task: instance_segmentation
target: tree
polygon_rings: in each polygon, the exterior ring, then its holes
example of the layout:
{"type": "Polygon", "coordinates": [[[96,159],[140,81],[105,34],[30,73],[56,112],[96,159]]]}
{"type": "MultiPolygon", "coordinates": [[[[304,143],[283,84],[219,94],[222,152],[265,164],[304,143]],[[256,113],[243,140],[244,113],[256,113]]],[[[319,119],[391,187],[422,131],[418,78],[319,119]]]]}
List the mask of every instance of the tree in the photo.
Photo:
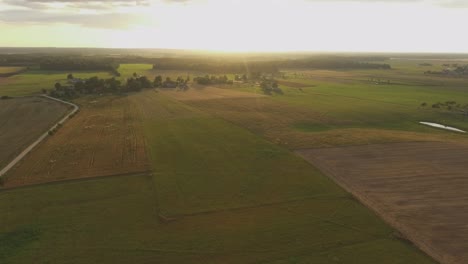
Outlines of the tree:
{"type": "Polygon", "coordinates": [[[55,85],[55,89],[58,91],[60,91],[62,87],[60,83],[58,81],[55,85]]]}
{"type": "Polygon", "coordinates": [[[152,85],[150,81],[146,76],[141,76],[143,77],[138,78],[138,80],[140,83],[142,88],[151,88],[152,86],[152,85]]]}
{"type": "Polygon", "coordinates": [[[106,90],[110,92],[115,92],[119,90],[121,86],[121,82],[115,79],[116,78],[106,79],[105,82],[106,90]]]}
{"type": "Polygon", "coordinates": [[[163,78],[161,77],[163,76],[160,75],[156,76],[153,83],[155,87],[161,87],[163,78]]]}
{"type": "Polygon", "coordinates": [[[71,74],[68,74],[67,79],[70,80],[74,79],[73,74],[69,73],[71,74]]]}
{"type": "Polygon", "coordinates": [[[135,71],[133,74],[133,78],[134,76],[136,78],[138,75],[135,71]]]}

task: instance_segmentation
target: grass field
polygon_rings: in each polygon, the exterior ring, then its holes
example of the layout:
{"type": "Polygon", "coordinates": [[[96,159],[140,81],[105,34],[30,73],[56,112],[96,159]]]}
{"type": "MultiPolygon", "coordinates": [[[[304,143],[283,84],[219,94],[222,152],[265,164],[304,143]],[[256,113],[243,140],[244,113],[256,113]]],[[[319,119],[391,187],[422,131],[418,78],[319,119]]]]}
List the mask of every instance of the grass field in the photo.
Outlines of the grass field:
{"type": "Polygon", "coordinates": [[[68,110],[67,106],[42,97],[28,97],[24,98],[17,98],[5,100],[0,100],[0,167],[2,168],[17,156],[17,155],[49,129],[52,125],[65,115],[68,110]]]}
{"type": "MultiPolygon", "coordinates": [[[[67,76],[70,72],[66,71],[52,71],[30,70],[17,75],[0,80],[0,95],[19,96],[38,94],[42,93],[42,89],[48,89],[46,90],[54,89],[55,82],[60,82],[65,83],[67,76]]],[[[114,76],[108,72],[99,72],[89,71],[87,72],[72,72],[75,78],[89,78],[94,76],[98,76],[101,78],[110,78],[114,76]]]]}
{"type": "Polygon", "coordinates": [[[33,259],[38,263],[127,263],[329,263],[335,262],[358,263],[433,263],[428,258],[391,236],[392,231],[377,218],[353,200],[345,199],[320,199],[273,206],[191,216],[169,223],[164,223],[158,220],[156,199],[151,177],[144,174],[27,188],[0,192],[0,210],[7,213],[0,220],[0,240],[2,244],[0,251],[1,263],[26,263],[33,259]]]}

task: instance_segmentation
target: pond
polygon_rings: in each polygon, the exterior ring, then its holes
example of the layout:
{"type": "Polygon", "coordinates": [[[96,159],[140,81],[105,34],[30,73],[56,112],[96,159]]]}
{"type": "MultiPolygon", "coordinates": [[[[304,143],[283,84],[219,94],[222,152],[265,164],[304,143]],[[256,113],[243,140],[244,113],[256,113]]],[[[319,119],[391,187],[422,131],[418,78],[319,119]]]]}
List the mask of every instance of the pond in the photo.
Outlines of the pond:
{"type": "Polygon", "coordinates": [[[466,133],[466,131],[462,130],[452,127],[447,126],[440,124],[429,122],[418,122],[421,124],[429,126],[443,129],[453,131],[462,133],[466,133]]]}

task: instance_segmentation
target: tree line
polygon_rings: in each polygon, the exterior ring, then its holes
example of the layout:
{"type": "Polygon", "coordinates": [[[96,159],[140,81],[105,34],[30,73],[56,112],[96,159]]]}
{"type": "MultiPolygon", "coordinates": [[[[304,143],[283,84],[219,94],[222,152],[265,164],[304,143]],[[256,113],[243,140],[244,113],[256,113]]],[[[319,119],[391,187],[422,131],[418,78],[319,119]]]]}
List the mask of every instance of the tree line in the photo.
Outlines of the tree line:
{"type": "Polygon", "coordinates": [[[88,58],[75,58],[55,57],[52,57],[41,60],[39,66],[41,70],[51,70],[62,71],[66,70],[85,71],[108,71],[112,72],[115,76],[120,76],[118,69],[120,65],[119,63],[112,59],[98,58],[94,59],[88,58]]]}
{"type": "Polygon", "coordinates": [[[392,68],[389,64],[381,63],[377,63],[363,62],[350,58],[310,58],[308,59],[288,60],[284,61],[280,61],[276,62],[276,66],[283,68],[301,68],[324,69],[328,69],[332,70],[337,69],[381,69],[388,70],[392,68]]]}
{"type": "Polygon", "coordinates": [[[233,84],[233,80],[229,80],[227,76],[225,75],[221,76],[209,75],[204,75],[206,76],[195,77],[194,80],[197,84],[204,85],[223,84],[227,84],[231,85],[233,84]]]}
{"type": "MultiPolygon", "coordinates": [[[[431,105],[432,108],[437,110],[444,110],[455,114],[459,114],[463,115],[463,118],[468,117],[468,104],[462,104],[458,103],[455,101],[447,101],[445,102],[438,102],[431,105]]],[[[425,108],[429,106],[426,102],[423,102],[420,106],[420,107],[425,108]]]]}
{"type": "Polygon", "coordinates": [[[218,60],[212,59],[190,58],[159,58],[157,59],[153,59],[153,69],[158,70],[174,70],[193,71],[215,73],[224,73],[228,72],[235,73],[244,73],[252,71],[256,71],[274,73],[280,71],[276,65],[266,61],[251,61],[245,62],[234,60],[218,60]]]}
{"type": "Polygon", "coordinates": [[[55,83],[54,87],[48,91],[44,88],[41,93],[47,93],[51,96],[59,98],[75,98],[85,94],[97,94],[120,93],[135,92],[151,88],[179,88],[184,90],[188,90],[188,82],[190,81],[190,77],[185,78],[179,77],[175,80],[173,80],[169,77],[164,78],[160,75],[156,76],[152,82],[147,76],[140,76],[134,72],[133,77],[127,79],[125,83],[123,83],[114,77],[105,79],[95,76],[88,79],[78,79],[74,78],[73,74],[67,74],[67,83],[63,84],[59,82],[55,83]]]}

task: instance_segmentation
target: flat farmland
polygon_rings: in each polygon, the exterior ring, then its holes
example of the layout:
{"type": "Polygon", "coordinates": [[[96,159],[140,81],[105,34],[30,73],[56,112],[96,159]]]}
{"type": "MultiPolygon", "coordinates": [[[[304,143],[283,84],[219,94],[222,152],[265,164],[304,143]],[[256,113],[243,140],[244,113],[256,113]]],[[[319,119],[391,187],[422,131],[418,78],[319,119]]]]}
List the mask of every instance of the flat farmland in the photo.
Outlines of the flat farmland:
{"type": "MultiPolygon", "coordinates": [[[[89,97],[76,100],[83,110],[65,125],[17,169],[30,166],[15,175],[35,175],[34,180],[52,180],[46,177],[84,177],[106,173],[122,172],[125,168],[141,169],[131,155],[121,156],[123,146],[138,146],[144,143],[134,143],[141,126],[146,138],[152,172],[84,179],[0,190],[0,212],[6,212],[0,220],[0,263],[28,263],[32,259],[39,263],[243,263],[357,263],[361,264],[434,263],[432,259],[411,245],[400,240],[393,229],[328,178],[301,158],[245,129],[189,105],[153,90],[148,90],[126,97],[89,97]]],[[[144,160],[143,153],[136,156],[136,160],[144,160]]]]}
{"type": "Polygon", "coordinates": [[[296,152],[324,172],[370,207],[426,252],[442,263],[460,264],[468,262],[468,229],[466,225],[468,218],[468,200],[466,195],[468,192],[467,159],[468,145],[458,143],[427,142],[425,143],[406,143],[371,145],[341,148],[300,150],[296,152]]]}
{"type": "Polygon", "coordinates": [[[139,118],[135,111],[135,108],[126,97],[107,96],[105,97],[88,97],[80,99],[76,102],[81,106],[81,110],[75,117],[71,119],[51,137],[28,156],[14,169],[7,176],[6,187],[69,179],[130,173],[148,170],[145,146],[145,140],[141,132],[139,118]]]}
{"type": "Polygon", "coordinates": [[[12,160],[28,146],[44,133],[56,122],[65,115],[68,110],[66,105],[41,97],[26,97],[22,98],[16,98],[4,100],[0,100],[0,168],[2,168],[12,160]]]}
{"type": "MultiPolygon", "coordinates": [[[[178,262],[197,263],[312,263],[348,262],[353,258],[358,263],[434,263],[427,256],[394,236],[394,230],[384,223],[374,214],[351,197],[329,179],[304,161],[283,148],[279,147],[244,129],[199,110],[181,101],[177,101],[163,93],[150,90],[129,96],[140,111],[150,154],[153,173],[151,177],[154,185],[155,204],[160,233],[151,239],[159,244],[156,248],[162,249],[166,261],[182,258],[178,262]]],[[[151,242],[147,241],[146,245],[150,248],[151,242]]]]}

